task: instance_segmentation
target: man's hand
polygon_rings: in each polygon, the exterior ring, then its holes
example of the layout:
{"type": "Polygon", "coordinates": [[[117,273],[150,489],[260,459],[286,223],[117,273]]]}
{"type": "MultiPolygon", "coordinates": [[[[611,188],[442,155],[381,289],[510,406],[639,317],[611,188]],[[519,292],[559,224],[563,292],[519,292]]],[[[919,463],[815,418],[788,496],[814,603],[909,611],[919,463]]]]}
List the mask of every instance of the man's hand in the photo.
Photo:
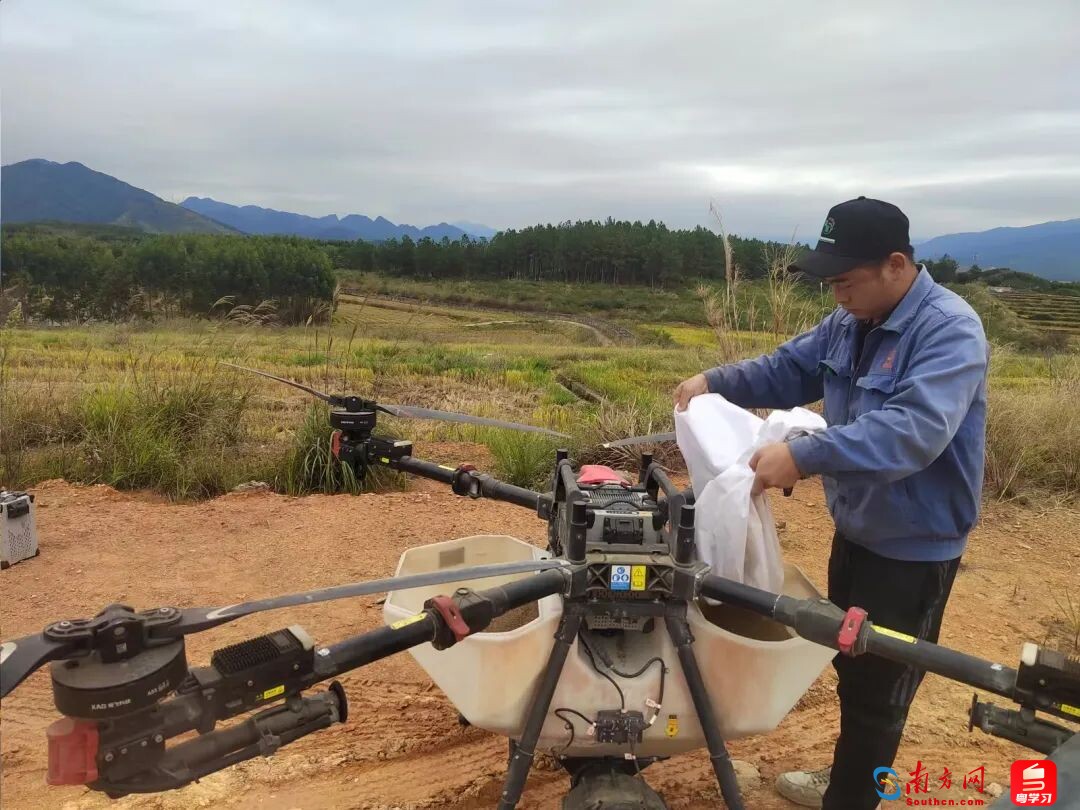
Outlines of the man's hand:
{"type": "Polygon", "coordinates": [[[803,477],[796,465],[788,444],[783,442],[766,445],[757,450],[750,459],[749,466],[756,474],[752,490],[752,495],[759,495],[764,489],[773,488],[789,489],[803,477]]]}
{"type": "Polygon", "coordinates": [[[696,396],[708,393],[708,384],[704,374],[698,374],[682,382],[676,387],[673,397],[676,408],[680,413],[687,409],[690,399],[696,396]]]}

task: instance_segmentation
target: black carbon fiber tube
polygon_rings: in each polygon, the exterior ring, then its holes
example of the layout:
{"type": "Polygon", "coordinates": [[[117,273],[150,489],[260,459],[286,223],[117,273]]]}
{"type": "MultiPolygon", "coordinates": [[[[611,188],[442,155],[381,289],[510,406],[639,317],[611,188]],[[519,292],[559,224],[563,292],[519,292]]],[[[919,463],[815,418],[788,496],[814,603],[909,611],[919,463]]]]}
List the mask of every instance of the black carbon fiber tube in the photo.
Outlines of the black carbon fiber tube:
{"type": "Polygon", "coordinates": [[[555,635],[555,642],[526,718],[521,738],[513,748],[497,810],[514,810],[520,799],[534,759],[536,745],[569,651],[582,623],[582,614],[578,605],[569,605],[563,615],[555,635]]]}
{"type": "MultiPolygon", "coordinates": [[[[538,507],[540,493],[501,481],[486,474],[469,475],[468,482],[475,492],[458,494],[471,494],[477,497],[481,496],[510,503],[534,510],[538,507]]],[[[453,485],[459,476],[457,469],[414,458],[409,455],[396,460],[392,460],[386,465],[393,469],[453,485]]]]}
{"type": "MultiPolygon", "coordinates": [[[[856,654],[868,653],[912,666],[1012,699],[1016,697],[1016,670],[1005,666],[956,651],[872,624],[871,616],[863,624],[854,647],[856,654]]],[[[825,599],[808,600],[779,595],[709,574],[703,578],[699,587],[699,595],[737,605],[773,619],[794,629],[802,637],[827,647],[839,649],[838,637],[844,621],[845,612],[825,599]]]]}
{"type": "Polygon", "coordinates": [[[706,742],[715,776],[723,799],[729,810],[745,810],[734,767],[719,728],[718,721],[704,683],[692,646],[693,638],[684,614],[677,616],[669,613],[665,618],[667,629],[678,655],[685,680],[693,701],[706,742]]]}
{"type": "Polygon", "coordinates": [[[501,586],[485,589],[479,594],[490,599],[497,607],[497,616],[515,608],[538,601],[547,596],[561,592],[567,581],[567,573],[561,569],[554,569],[541,572],[501,586]]]}
{"type": "Polygon", "coordinates": [[[707,575],[701,581],[698,594],[742,607],[763,615],[773,618],[777,601],[785,597],[731,580],[713,575],[707,575]]]}
{"type": "MultiPolygon", "coordinates": [[[[434,610],[425,610],[390,625],[364,633],[318,650],[315,657],[314,680],[321,681],[423,643],[433,641],[443,624],[443,619],[434,610]]],[[[560,569],[550,569],[501,586],[473,592],[490,606],[488,621],[513,609],[562,591],[566,582],[566,574],[560,569]]],[[[462,597],[456,596],[455,601],[461,601],[462,597]]]]}
{"type": "Polygon", "coordinates": [[[367,632],[317,650],[315,658],[315,680],[324,680],[434,639],[439,620],[431,611],[426,611],[396,622],[392,625],[367,632]]]}

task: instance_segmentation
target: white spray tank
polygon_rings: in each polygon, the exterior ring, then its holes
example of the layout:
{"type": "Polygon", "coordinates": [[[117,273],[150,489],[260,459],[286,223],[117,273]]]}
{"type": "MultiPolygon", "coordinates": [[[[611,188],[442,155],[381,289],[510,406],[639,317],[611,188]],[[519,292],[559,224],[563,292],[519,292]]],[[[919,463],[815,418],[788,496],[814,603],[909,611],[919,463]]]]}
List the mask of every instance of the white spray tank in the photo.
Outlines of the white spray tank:
{"type": "MultiPolygon", "coordinates": [[[[687,618],[696,641],[693,648],[723,734],[729,740],[774,730],[836,653],[799,637],[782,625],[732,606],[690,605],[687,618]]],[[[502,617],[487,631],[473,635],[441,653],[426,643],[409,651],[460,712],[472,725],[510,737],[519,736],[532,698],[548,658],[562,611],[562,599],[556,595],[502,617]]],[[[614,677],[625,695],[626,709],[642,711],[647,719],[659,715],[636,746],[637,757],[668,756],[706,745],[672,642],[661,622],[649,632],[623,632],[608,636],[593,633],[597,653],[623,672],[634,672],[657,655],[668,665],[664,697],[658,713],[649,704],[659,697],[659,666],[652,666],[637,678],[614,677]]],[[[574,743],[570,745],[564,717],[555,716],[556,709],[572,709],[592,717],[599,708],[619,708],[619,697],[611,683],[592,666],[579,640],[574,640],[539,739],[539,750],[570,756],[622,755],[627,746],[596,743],[583,720],[576,720],[574,743]]],[[[480,535],[414,548],[403,553],[396,572],[398,576],[485,564],[547,558],[549,553],[509,536],[480,535]]],[[[445,585],[389,593],[384,606],[384,620],[391,625],[422,610],[424,601],[447,590],[445,585]]],[[[784,594],[801,599],[820,595],[796,566],[784,565],[784,594]]],[[[461,582],[454,587],[482,589],[500,585],[532,574],[461,582]]]]}

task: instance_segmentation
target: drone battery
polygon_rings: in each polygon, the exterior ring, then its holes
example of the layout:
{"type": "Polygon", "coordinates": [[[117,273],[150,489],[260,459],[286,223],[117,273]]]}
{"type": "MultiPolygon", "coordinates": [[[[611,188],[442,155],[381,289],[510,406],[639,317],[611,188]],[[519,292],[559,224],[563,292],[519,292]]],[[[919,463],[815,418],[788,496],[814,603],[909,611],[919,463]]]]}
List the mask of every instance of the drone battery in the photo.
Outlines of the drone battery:
{"type": "Polygon", "coordinates": [[[6,569],[17,562],[34,557],[39,553],[34,516],[34,496],[24,492],[10,492],[6,490],[0,490],[0,569],[6,569]]]}

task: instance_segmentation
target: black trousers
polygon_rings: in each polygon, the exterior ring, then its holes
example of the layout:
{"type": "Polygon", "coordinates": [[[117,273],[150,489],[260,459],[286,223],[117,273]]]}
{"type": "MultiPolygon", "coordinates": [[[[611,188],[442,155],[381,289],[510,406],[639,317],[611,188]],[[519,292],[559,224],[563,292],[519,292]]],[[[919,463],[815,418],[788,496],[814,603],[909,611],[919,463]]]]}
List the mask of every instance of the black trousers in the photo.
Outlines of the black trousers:
{"type": "MultiPolygon", "coordinates": [[[[841,731],[835,747],[830,783],[823,802],[823,810],[874,810],[880,801],[873,779],[874,768],[893,766],[910,705],[925,672],[867,654],[853,658],[840,654],[833,661],[839,680],[837,690],[841,708],[841,731]]],[[[834,537],[828,572],[828,599],[842,608],[863,607],[872,623],[936,643],[943,614],[959,563],[959,558],[943,562],[909,562],[882,557],[836,533],[834,537]]]]}

